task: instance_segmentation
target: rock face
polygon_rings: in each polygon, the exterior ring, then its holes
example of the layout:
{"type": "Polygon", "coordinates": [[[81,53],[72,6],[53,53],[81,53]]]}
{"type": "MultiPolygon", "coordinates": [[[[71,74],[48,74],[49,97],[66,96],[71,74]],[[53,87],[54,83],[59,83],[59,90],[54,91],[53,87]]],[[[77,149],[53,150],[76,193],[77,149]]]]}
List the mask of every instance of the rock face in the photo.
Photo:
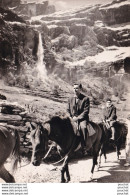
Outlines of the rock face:
{"type": "Polygon", "coordinates": [[[27,17],[29,18],[33,16],[41,15],[50,14],[55,12],[55,6],[53,5],[49,5],[48,1],[45,1],[41,3],[33,2],[27,3],[27,1],[21,2],[23,1],[17,0],[13,0],[13,1],[8,0],[2,1],[4,0],[0,0],[0,7],[5,8],[7,8],[11,10],[19,15],[20,15],[25,18],[26,17],[27,19],[27,17]]]}
{"type": "Polygon", "coordinates": [[[12,10],[14,11],[21,15],[27,15],[29,17],[40,15],[43,15],[53,13],[55,12],[55,6],[51,5],[51,7],[48,3],[48,1],[44,1],[43,3],[34,3],[36,2],[29,3],[25,3],[27,2],[19,4],[20,5],[12,10]]]}
{"type": "Polygon", "coordinates": [[[120,24],[129,22],[130,5],[129,0],[127,4],[126,5],[126,0],[122,0],[124,1],[115,1],[109,5],[104,6],[103,5],[100,9],[101,12],[104,17],[103,16],[104,20],[104,21],[107,25],[120,24]]]}
{"type": "Polygon", "coordinates": [[[26,24],[23,20],[15,14],[8,10],[9,11],[3,10],[5,9],[0,8],[1,18],[1,28],[0,35],[1,33],[0,40],[0,76],[4,76],[7,81],[8,82],[12,85],[16,84],[18,79],[19,79],[18,76],[21,72],[24,68],[25,69],[24,65],[27,61],[33,66],[36,60],[37,56],[38,36],[38,32],[36,31],[32,28],[27,25],[26,24]],[[17,75],[17,76],[14,77],[14,75],[17,75]]]}
{"type": "Polygon", "coordinates": [[[0,0],[0,7],[6,8],[9,7],[14,7],[19,5],[20,4],[20,0],[0,0]]]}
{"type": "MultiPolygon", "coordinates": [[[[107,71],[109,71],[109,67],[116,61],[123,60],[127,57],[129,57],[128,51],[128,47],[130,47],[130,26],[129,24],[130,20],[129,16],[130,2],[126,0],[123,1],[116,1],[104,6],[99,5],[81,8],[81,9],[75,11],[60,13],[55,13],[50,16],[44,16],[42,19],[49,29],[49,37],[51,38],[51,42],[53,50],[55,51],[56,61],[61,62],[61,63],[55,64],[57,74],[64,78],[67,72],[69,72],[69,75],[83,75],[87,69],[91,69],[94,75],[98,65],[99,73],[102,69],[102,76],[105,75],[105,68],[99,68],[102,64],[100,63],[105,63],[108,67],[107,71]],[[118,56],[116,56],[116,51],[111,59],[107,60],[104,55],[107,50],[109,55],[114,50],[114,46],[118,53],[118,56]],[[100,53],[102,54],[99,61],[94,57],[100,53]],[[64,76],[61,73],[57,67],[62,67],[64,76]],[[123,56],[122,51],[124,47],[124,54],[123,56]],[[73,73],[76,71],[77,74],[73,73]]],[[[119,68],[124,68],[124,60],[121,67],[119,68]]],[[[113,69],[117,74],[115,66],[114,64],[113,69]]],[[[127,67],[123,70],[126,71],[127,67]]],[[[68,80],[68,75],[66,79],[68,80]]]]}
{"type": "Polygon", "coordinates": [[[31,153],[32,148],[30,140],[30,123],[29,124],[28,120],[30,121],[31,117],[24,111],[26,111],[24,107],[22,107],[16,103],[11,103],[7,101],[0,101],[0,129],[4,128],[3,127],[8,129],[9,130],[17,130],[19,132],[20,138],[20,150],[21,154],[26,154],[30,152],[31,153]]]}
{"type": "MultiPolygon", "coordinates": [[[[105,78],[118,73],[123,67],[124,72],[129,73],[129,63],[130,31],[129,19],[128,15],[130,7],[130,3],[127,1],[117,1],[104,6],[99,5],[81,8],[75,10],[63,12],[59,12],[49,15],[41,16],[39,20],[35,17],[27,24],[19,17],[8,10],[8,11],[1,8],[1,36],[0,49],[1,75],[5,75],[8,81],[8,82],[17,83],[19,82],[24,86],[28,87],[30,81],[37,77],[35,70],[37,59],[37,52],[39,43],[38,36],[38,30],[42,36],[42,44],[44,48],[44,54],[43,61],[45,64],[48,74],[54,73],[55,74],[62,79],[70,83],[78,79],[84,79],[86,74],[97,75],[105,78]],[[18,76],[19,73],[23,76],[18,76]]],[[[35,3],[29,4],[22,9],[19,7],[25,5],[21,3],[17,8],[17,10],[21,15],[24,9],[24,14],[29,14],[29,9],[31,9],[30,16],[32,15],[41,14],[41,11],[48,9],[48,2],[43,2],[45,3],[40,5],[35,3]],[[43,9],[42,6],[46,6],[43,9]]]]}
{"type": "Polygon", "coordinates": [[[29,17],[41,15],[50,14],[55,12],[55,6],[53,5],[49,5],[48,1],[45,1],[41,3],[34,2],[30,3],[27,3],[27,1],[22,2],[21,0],[0,0],[0,7],[4,8],[7,9],[5,8],[11,9],[11,10],[19,15],[21,15],[25,18],[29,18],[29,17]]]}

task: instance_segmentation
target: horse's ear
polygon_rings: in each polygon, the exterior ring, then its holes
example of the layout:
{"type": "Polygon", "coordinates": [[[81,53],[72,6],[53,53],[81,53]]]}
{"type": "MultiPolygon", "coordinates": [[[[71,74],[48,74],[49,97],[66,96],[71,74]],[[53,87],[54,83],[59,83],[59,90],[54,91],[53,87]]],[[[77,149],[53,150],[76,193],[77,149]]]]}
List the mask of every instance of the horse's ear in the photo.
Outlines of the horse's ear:
{"type": "Polygon", "coordinates": [[[30,122],[30,124],[33,130],[36,129],[36,124],[34,122],[30,122]]]}
{"type": "Polygon", "coordinates": [[[49,136],[51,130],[50,129],[50,124],[51,123],[48,122],[44,123],[44,127],[43,125],[44,130],[46,130],[49,136]]]}
{"type": "Polygon", "coordinates": [[[51,120],[47,120],[49,121],[45,121],[43,124],[43,125],[48,124],[50,124],[51,120]]]}

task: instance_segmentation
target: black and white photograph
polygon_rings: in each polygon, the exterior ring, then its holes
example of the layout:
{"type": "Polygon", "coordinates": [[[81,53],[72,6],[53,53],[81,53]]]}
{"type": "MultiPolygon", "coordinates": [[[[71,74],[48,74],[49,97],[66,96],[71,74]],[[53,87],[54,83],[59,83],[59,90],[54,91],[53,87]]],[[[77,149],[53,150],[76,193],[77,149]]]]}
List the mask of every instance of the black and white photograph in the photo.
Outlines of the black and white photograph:
{"type": "MultiPolygon", "coordinates": [[[[130,183],[130,70],[130,0],[39,0],[0,0],[0,184],[11,183],[35,184],[52,183],[63,183],[94,184],[92,188],[98,184],[130,183]]],[[[111,195],[116,195],[117,191],[111,195]]]]}

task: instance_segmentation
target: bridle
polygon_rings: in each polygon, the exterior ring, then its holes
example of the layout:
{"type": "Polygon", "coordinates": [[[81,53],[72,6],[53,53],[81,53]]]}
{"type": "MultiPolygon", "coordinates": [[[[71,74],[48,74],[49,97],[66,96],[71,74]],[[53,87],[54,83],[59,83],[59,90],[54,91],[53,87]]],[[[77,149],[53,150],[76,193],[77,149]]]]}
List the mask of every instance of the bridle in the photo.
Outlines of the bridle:
{"type": "MultiPolygon", "coordinates": [[[[75,142],[77,138],[78,131],[77,131],[72,141],[71,147],[70,148],[68,152],[67,151],[67,155],[66,153],[65,156],[61,159],[58,161],[50,164],[54,165],[57,164],[58,164],[64,160],[66,160],[66,159],[71,152],[72,152],[75,142]]],[[[49,154],[53,146],[51,147],[50,147],[48,151],[44,157],[43,160],[45,160],[49,154]]]]}

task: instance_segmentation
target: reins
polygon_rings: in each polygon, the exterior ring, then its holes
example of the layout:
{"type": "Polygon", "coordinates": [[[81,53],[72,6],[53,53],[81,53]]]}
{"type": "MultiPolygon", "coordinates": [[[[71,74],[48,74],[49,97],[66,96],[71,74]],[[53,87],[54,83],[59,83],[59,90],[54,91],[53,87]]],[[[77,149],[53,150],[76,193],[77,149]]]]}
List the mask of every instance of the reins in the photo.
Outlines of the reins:
{"type": "Polygon", "coordinates": [[[53,146],[53,144],[49,149],[45,156],[44,156],[43,160],[46,159],[50,152],[53,146]]]}
{"type": "MultiPolygon", "coordinates": [[[[68,152],[63,158],[56,162],[50,164],[54,165],[59,163],[63,161],[71,152],[77,138],[77,135],[79,130],[78,130],[75,135],[74,140],[73,138],[71,146],[68,152]]],[[[52,148],[51,146],[50,148],[43,159],[43,160],[46,159],[46,158],[50,152],[52,148]]]]}
{"type": "Polygon", "coordinates": [[[77,137],[76,138],[77,134],[77,132],[72,142],[71,148],[70,149],[68,153],[60,160],[54,163],[51,163],[54,165],[59,163],[63,161],[71,152],[77,137]]]}

